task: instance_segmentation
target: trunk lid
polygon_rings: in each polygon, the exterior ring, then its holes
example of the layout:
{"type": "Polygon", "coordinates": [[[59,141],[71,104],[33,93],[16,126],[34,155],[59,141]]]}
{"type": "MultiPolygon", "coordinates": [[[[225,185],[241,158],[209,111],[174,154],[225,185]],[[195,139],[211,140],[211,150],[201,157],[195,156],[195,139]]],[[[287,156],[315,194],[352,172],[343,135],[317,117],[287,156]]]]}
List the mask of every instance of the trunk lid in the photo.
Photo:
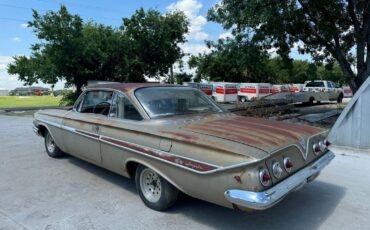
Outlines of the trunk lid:
{"type": "Polygon", "coordinates": [[[181,129],[195,133],[214,137],[246,145],[268,152],[275,150],[290,144],[297,143],[323,130],[319,128],[304,125],[300,125],[282,122],[272,121],[264,119],[249,117],[236,116],[232,115],[232,116],[192,123],[182,126],[181,129]]]}

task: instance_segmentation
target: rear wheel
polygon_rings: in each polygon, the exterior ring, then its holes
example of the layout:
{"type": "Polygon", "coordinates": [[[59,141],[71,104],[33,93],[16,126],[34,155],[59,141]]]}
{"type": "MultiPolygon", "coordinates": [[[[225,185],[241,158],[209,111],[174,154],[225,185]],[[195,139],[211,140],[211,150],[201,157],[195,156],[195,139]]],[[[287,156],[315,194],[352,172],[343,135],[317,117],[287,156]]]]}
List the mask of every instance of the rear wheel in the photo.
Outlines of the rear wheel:
{"type": "Polygon", "coordinates": [[[240,97],[240,101],[242,102],[246,102],[247,101],[246,97],[242,96],[244,97],[240,97]]]}
{"type": "Polygon", "coordinates": [[[45,136],[44,134],[45,140],[45,145],[46,151],[49,156],[53,158],[57,158],[63,156],[64,153],[61,151],[55,143],[54,140],[51,135],[48,131],[45,131],[45,136]]]}
{"type": "Polygon", "coordinates": [[[343,98],[343,94],[340,94],[337,99],[337,103],[342,103],[343,98]]]}
{"type": "Polygon", "coordinates": [[[139,194],[145,205],[152,209],[159,211],[163,211],[167,209],[173,205],[177,199],[179,193],[178,189],[173,186],[153,170],[145,166],[139,165],[136,170],[135,177],[135,181],[137,190],[139,194]]]}
{"type": "Polygon", "coordinates": [[[312,97],[310,97],[308,103],[308,105],[313,105],[315,99],[312,97]]]}

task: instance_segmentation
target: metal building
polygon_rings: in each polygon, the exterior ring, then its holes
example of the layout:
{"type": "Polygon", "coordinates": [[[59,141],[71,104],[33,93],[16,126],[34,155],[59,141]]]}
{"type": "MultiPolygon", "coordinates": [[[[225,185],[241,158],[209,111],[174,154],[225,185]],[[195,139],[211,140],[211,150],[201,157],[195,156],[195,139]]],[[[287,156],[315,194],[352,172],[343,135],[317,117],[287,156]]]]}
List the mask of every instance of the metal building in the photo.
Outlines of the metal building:
{"type": "Polygon", "coordinates": [[[338,146],[342,146],[354,148],[359,149],[370,149],[370,76],[363,84],[348,104],[341,114],[331,130],[328,137],[329,141],[338,146]]]}

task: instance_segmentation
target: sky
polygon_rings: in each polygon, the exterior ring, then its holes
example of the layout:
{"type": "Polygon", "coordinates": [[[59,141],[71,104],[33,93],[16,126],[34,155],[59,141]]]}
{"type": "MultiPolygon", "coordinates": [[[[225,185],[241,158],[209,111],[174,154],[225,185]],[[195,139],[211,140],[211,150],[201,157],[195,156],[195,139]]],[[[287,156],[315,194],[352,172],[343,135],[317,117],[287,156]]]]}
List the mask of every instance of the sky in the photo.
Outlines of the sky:
{"type": "MultiPolygon", "coordinates": [[[[59,9],[61,4],[65,5],[71,14],[78,14],[86,21],[92,20],[96,22],[117,27],[121,25],[122,17],[130,17],[135,11],[141,7],[145,9],[154,9],[164,13],[174,10],[179,10],[183,11],[190,21],[190,31],[187,35],[188,43],[180,44],[185,53],[196,54],[208,51],[203,40],[215,40],[227,36],[231,33],[225,30],[218,24],[206,21],[206,15],[209,8],[216,4],[220,0],[134,0],[99,0],[20,0],[0,0],[0,87],[11,90],[17,87],[21,87],[25,83],[18,81],[17,75],[9,75],[7,72],[7,65],[13,61],[13,57],[19,55],[30,55],[30,45],[39,42],[33,33],[31,28],[27,28],[27,21],[32,20],[32,9],[37,10],[41,15],[50,10],[55,11],[59,9]]],[[[63,82],[58,82],[54,89],[59,89],[64,87],[63,82]]],[[[293,52],[294,58],[307,59],[305,56],[299,56],[293,52]]],[[[35,85],[50,87],[50,85],[40,83],[35,85]]]]}

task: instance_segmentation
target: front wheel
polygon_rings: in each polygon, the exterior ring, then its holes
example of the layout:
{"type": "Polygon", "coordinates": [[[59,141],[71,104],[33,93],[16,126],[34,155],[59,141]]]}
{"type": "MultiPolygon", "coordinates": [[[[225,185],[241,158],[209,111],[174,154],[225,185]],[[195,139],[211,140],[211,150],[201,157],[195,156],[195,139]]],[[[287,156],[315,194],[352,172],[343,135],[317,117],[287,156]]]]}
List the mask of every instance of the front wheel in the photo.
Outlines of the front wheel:
{"type": "Polygon", "coordinates": [[[135,178],[135,182],[137,190],[139,194],[145,205],[152,209],[159,211],[163,211],[167,209],[173,205],[177,199],[179,193],[178,189],[173,186],[153,170],[144,166],[140,165],[136,168],[135,178]]]}
{"type": "Polygon", "coordinates": [[[51,135],[48,131],[45,131],[45,145],[46,151],[48,155],[49,156],[53,158],[58,158],[62,156],[63,156],[64,153],[61,151],[55,143],[54,140],[51,135]]]}

